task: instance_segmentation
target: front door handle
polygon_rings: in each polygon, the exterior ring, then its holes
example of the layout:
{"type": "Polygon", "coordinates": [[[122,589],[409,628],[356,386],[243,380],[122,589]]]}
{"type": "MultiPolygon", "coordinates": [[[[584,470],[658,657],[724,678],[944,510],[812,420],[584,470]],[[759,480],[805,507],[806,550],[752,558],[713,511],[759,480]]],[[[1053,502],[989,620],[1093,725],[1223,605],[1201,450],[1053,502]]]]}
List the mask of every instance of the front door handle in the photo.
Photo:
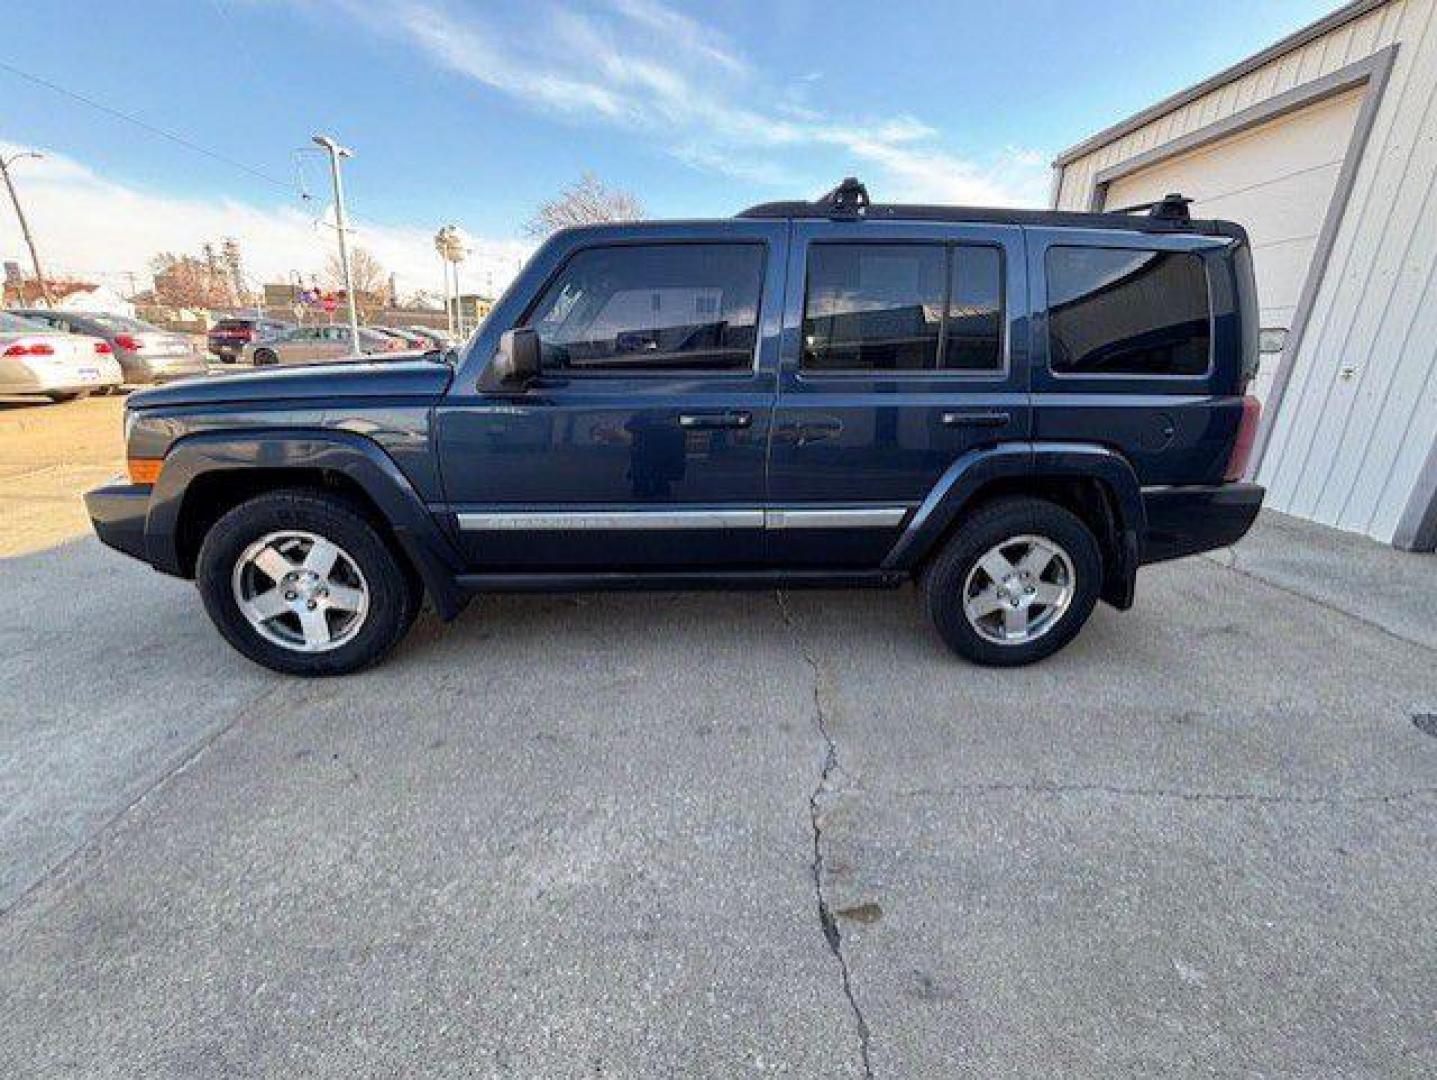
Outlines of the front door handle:
{"type": "Polygon", "coordinates": [[[750,428],[752,422],[752,413],[745,411],[724,411],[726,412],[681,414],[677,420],[682,428],[690,430],[740,429],[750,428]]]}
{"type": "Polygon", "coordinates": [[[950,427],[979,427],[986,428],[1007,426],[1011,420],[1011,414],[1004,411],[977,411],[965,412],[943,412],[941,419],[942,425],[950,427]]]}

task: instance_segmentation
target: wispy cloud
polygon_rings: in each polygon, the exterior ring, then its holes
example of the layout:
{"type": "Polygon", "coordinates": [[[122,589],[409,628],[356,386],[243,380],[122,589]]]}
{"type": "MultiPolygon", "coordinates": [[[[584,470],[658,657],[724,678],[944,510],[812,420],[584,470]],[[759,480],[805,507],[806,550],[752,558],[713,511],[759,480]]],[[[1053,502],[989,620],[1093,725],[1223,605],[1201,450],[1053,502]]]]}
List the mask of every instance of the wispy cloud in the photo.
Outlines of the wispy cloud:
{"type": "MultiPolygon", "coordinates": [[[[105,179],[81,162],[46,148],[21,146],[0,140],[0,154],[39,149],[44,159],[25,161],[15,172],[48,270],[92,278],[114,276],[122,287],[132,272],[141,288],[149,285],[148,262],[157,251],[197,252],[202,244],[233,235],[241,242],[250,276],[258,280],[286,280],[290,272],[317,273],[335,247],[332,227],[320,223],[328,209],[318,204],[309,209],[283,204],[265,206],[234,200],[176,198],[105,179]]],[[[356,226],[354,239],[398,275],[401,291],[440,288],[440,273],[428,230],[378,225],[361,221],[356,226]]],[[[464,271],[466,288],[483,289],[491,274],[497,287],[505,285],[529,247],[519,242],[478,240],[464,271]]],[[[0,214],[0,251],[13,258],[24,250],[13,217],[0,214]]]]}
{"type": "MultiPolygon", "coordinates": [[[[638,137],[694,167],[776,187],[829,182],[834,156],[870,175],[874,189],[883,199],[1029,205],[1041,201],[1047,179],[1042,154],[1008,147],[975,161],[945,149],[940,131],[918,117],[833,115],[817,111],[787,84],[760,71],[716,30],[657,0],[605,0],[581,11],[561,7],[550,0],[535,0],[520,21],[465,11],[444,0],[332,0],[352,17],[391,37],[397,34],[448,69],[535,109],[578,123],[602,125],[638,137]]],[[[820,74],[806,71],[796,81],[810,85],[820,74]]]]}

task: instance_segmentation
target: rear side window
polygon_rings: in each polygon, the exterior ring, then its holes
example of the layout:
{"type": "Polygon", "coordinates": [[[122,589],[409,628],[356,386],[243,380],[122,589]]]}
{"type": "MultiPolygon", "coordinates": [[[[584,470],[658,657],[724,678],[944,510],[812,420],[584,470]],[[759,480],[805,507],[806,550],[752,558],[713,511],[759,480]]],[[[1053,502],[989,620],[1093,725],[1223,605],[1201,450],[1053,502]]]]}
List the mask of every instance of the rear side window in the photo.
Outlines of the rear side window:
{"type": "Polygon", "coordinates": [[[1080,375],[1200,376],[1208,370],[1211,351],[1211,305],[1205,267],[1201,256],[1187,252],[1053,246],[1046,255],[1049,302],[1049,363],[1056,373],[1080,375]]]}
{"type": "Polygon", "coordinates": [[[802,367],[814,372],[931,371],[943,369],[982,371],[1001,368],[1002,278],[1001,252],[996,247],[910,243],[887,244],[816,244],[809,251],[804,315],[802,367]]]}
{"type": "Polygon", "coordinates": [[[765,250],[758,244],[668,244],[593,248],[577,253],[549,286],[529,319],[540,340],[543,367],[554,369],[589,370],[735,369],[751,367],[756,339],[765,250]]]}
{"type": "Polygon", "coordinates": [[[1002,307],[1001,299],[1002,279],[1001,251],[995,247],[960,245],[951,248],[951,285],[943,346],[942,367],[972,371],[995,370],[1002,366],[1001,345],[1002,307]]]}

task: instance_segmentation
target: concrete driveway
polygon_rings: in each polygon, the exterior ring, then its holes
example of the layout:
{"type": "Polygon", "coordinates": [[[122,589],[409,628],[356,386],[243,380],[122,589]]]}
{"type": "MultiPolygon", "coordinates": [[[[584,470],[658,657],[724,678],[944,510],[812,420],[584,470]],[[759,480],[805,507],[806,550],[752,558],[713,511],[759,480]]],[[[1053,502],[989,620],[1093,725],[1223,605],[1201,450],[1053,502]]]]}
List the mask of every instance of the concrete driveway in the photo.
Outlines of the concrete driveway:
{"type": "MultiPolygon", "coordinates": [[[[314,683],[273,678],[231,653],[206,624],[193,590],[83,541],[0,562],[0,1076],[430,1075],[495,1077],[1111,1075],[1426,1076],[1437,1070],[1437,815],[1437,674],[1437,654],[1422,634],[1345,613],[1335,598],[1198,558],[1145,572],[1134,612],[1100,611],[1076,645],[1037,669],[993,673],[952,660],[924,624],[911,592],[588,596],[484,600],[447,629],[426,618],[390,663],[364,676],[314,683]]],[[[1402,571],[1436,592],[1430,557],[1402,571]]]]}

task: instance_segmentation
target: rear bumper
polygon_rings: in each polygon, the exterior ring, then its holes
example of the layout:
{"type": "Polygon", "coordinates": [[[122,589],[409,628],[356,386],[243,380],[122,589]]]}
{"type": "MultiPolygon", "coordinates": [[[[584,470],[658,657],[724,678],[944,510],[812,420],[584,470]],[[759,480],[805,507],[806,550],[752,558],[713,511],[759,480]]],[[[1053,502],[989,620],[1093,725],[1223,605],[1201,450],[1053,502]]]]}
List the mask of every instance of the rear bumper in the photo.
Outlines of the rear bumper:
{"type": "Polygon", "coordinates": [[[207,364],[202,354],[192,353],[176,356],[148,356],[132,354],[122,360],[127,381],[141,383],[163,383],[181,379],[205,376],[208,372],[207,364]]]}
{"type": "Polygon", "coordinates": [[[87,492],[84,497],[86,508],[97,536],[106,545],[142,561],[149,562],[146,552],[145,528],[151,492],[149,485],[115,483],[87,492]]]}
{"type": "Polygon", "coordinates": [[[1261,508],[1266,489],[1251,483],[1233,483],[1216,486],[1145,488],[1142,493],[1146,513],[1147,527],[1141,562],[1146,564],[1169,560],[1234,544],[1247,533],[1261,508]]]}

